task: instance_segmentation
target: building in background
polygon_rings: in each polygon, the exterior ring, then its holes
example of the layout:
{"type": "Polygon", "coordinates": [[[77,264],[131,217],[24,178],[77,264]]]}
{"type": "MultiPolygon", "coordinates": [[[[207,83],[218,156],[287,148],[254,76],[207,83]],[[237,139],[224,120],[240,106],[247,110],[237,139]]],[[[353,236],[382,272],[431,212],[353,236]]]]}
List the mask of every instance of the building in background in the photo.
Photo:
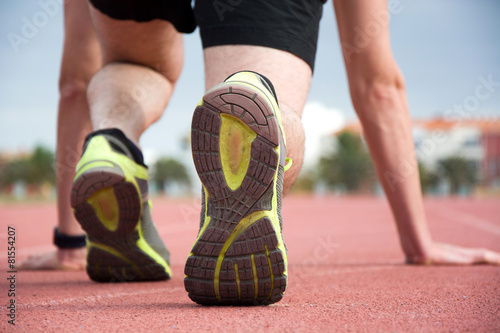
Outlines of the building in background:
{"type": "Polygon", "coordinates": [[[480,184],[484,186],[496,188],[500,188],[500,120],[477,120],[447,121],[441,118],[437,118],[430,120],[416,120],[413,124],[413,133],[417,155],[419,161],[435,171],[439,166],[439,161],[452,157],[461,157],[471,162],[478,172],[477,176],[480,184]]]}
{"type": "MultiPolygon", "coordinates": [[[[500,119],[484,120],[477,119],[449,121],[442,118],[413,120],[413,136],[418,160],[428,169],[438,173],[442,167],[439,162],[449,158],[458,157],[467,160],[477,172],[478,184],[496,190],[500,189],[500,119]]],[[[357,122],[346,125],[340,132],[349,131],[362,135],[361,125],[357,122]]],[[[448,192],[448,185],[440,182],[438,193],[448,192]]]]}

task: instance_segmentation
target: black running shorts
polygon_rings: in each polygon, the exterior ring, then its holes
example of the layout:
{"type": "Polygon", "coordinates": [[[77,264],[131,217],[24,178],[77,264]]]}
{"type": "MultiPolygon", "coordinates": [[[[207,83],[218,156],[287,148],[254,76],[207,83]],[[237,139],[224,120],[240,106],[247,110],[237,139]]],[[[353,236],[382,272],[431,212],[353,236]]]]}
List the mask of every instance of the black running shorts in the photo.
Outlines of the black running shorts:
{"type": "Polygon", "coordinates": [[[155,19],[161,19],[171,22],[179,32],[188,33],[193,32],[196,27],[194,16],[191,6],[191,0],[88,0],[94,7],[104,14],[114,19],[121,20],[133,20],[137,22],[146,22],[155,19]]]}
{"type": "Polygon", "coordinates": [[[314,66],[320,19],[322,15],[322,7],[324,0],[196,0],[194,10],[191,7],[191,0],[89,0],[95,8],[114,19],[131,20],[142,22],[158,19],[170,21],[179,32],[190,33],[199,25],[203,48],[222,45],[250,45],[263,46],[287,51],[299,57],[308,63],[313,70],[314,66]]]}

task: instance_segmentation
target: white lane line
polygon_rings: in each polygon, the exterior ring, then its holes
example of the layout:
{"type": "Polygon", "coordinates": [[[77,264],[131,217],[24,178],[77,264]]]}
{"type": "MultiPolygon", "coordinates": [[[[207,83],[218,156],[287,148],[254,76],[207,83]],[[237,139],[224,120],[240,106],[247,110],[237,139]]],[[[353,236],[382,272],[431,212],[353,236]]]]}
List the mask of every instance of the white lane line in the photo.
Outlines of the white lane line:
{"type": "Polygon", "coordinates": [[[441,207],[433,212],[433,214],[437,214],[446,219],[461,223],[468,226],[484,231],[498,235],[500,235],[500,226],[493,224],[488,221],[467,213],[461,212],[455,209],[451,209],[446,207],[441,206],[441,207]]]}
{"type": "Polygon", "coordinates": [[[344,267],[340,263],[338,267],[336,264],[332,264],[329,268],[319,269],[312,270],[303,266],[296,266],[290,269],[291,274],[295,277],[302,278],[309,278],[313,276],[317,277],[326,276],[346,274],[353,273],[372,272],[388,270],[398,269],[404,266],[402,261],[392,263],[387,261],[387,265],[376,265],[364,267],[356,267],[350,268],[344,267]]]}
{"type": "Polygon", "coordinates": [[[133,292],[107,293],[108,294],[66,298],[54,300],[36,302],[32,302],[24,304],[17,305],[18,308],[26,309],[35,307],[39,307],[54,306],[66,304],[86,304],[100,302],[109,299],[131,296],[135,296],[151,294],[158,294],[167,292],[171,293],[179,291],[184,290],[184,288],[176,287],[178,288],[166,288],[145,290],[133,292]]]}

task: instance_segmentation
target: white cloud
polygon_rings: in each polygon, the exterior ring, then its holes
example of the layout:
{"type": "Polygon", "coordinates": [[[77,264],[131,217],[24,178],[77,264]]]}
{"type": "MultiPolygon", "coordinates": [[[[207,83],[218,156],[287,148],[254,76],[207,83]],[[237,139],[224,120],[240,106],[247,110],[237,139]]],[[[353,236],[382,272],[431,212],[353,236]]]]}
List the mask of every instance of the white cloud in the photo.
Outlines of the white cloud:
{"type": "Polygon", "coordinates": [[[304,168],[313,167],[317,162],[323,153],[329,142],[329,139],[335,131],[340,130],[345,124],[345,118],[340,110],[334,108],[330,108],[321,103],[316,101],[313,101],[306,104],[303,115],[303,123],[306,135],[305,147],[304,168]]]}

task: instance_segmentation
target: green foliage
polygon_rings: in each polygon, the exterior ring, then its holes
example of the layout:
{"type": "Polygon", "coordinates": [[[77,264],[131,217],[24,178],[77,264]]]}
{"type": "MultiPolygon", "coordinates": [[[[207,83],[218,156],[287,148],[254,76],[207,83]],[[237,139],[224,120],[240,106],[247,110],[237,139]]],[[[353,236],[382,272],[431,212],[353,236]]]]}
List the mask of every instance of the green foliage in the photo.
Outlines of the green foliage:
{"type": "Polygon", "coordinates": [[[312,192],[314,188],[314,186],[316,182],[316,176],[313,172],[309,171],[310,172],[301,172],[291,188],[291,192],[312,192]]]}
{"type": "Polygon", "coordinates": [[[176,160],[172,158],[163,157],[157,160],[153,167],[152,175],[151,179],[158,187],[163,193],[165,186],[171,183],[175,183],[186,186],[190,186],[191,180],[189,176],[186,168],[183,164],[176,160]]]}
{"type": "Polygon", "coordinates": [[[53,152],[41,146],[37,146],[32,154],[30,158],[29,164],[31,169],[30,174],[32,178],[31,183],[38,185],[46,182],[53,185],[56,183],[56,179],[54,166],[55,156],[53,152]]]}
{"type": "Polygon", "coordinates": [[[418,164],[418,168],[420,177],[420,181],[422,192],[423,194],[428,193],[438,184],[440,179],[438,174],[430,170],[423,164],[419,162],[418,164]]]}
{"type": "Polygon", "coordinates": [[[55,157],[53,152],[48,149],[41,146],[37,146],[31,155],[27,157],[22,157],[11,160],[7,162],[4,159],[0,165],[0,187],[2,187],[13,184],[17,182],[22,182],[28,185],[40,185],[45,183],[54,184],[56,179],[54,167],[54,161],[55,157]]]}
{"type": "Polygon", "coordinates": [[[369,187],[373,185],[375,181],[375,177],[374,168],[370,156],[365,147],[360,137],[355,134],[348,132],[344,132],[337,136],[337,145],[336,150],[321,158],[319,163],[318,172],[319,178],[326,182],[327,185],[331,187],[338,185],[343,185],[349,192],[358,191],[363,187],[369,187]]]}
{"type": "Polygon", "coordinates": [[[0,171],[0,186],[3,187],[7,186],[19,181],[23,181],[25,179],[29,169],[28,164],[28,158],[20,158],[5,163],[2,167],[0,171]]]}
{"type": "Polygon", "coordinates": [[[442,177],[446,178],[449,182],[451,187],[451,194],[458,194],[459,190],[461,186],[471,186],[475,185],[478,181],[478,172],[476,167],[473,162],[462,157],[458,156],[452,156],[447,158],[446,158],[439,161],[439,165],[441,166],[441,171],[442,177]]]}

